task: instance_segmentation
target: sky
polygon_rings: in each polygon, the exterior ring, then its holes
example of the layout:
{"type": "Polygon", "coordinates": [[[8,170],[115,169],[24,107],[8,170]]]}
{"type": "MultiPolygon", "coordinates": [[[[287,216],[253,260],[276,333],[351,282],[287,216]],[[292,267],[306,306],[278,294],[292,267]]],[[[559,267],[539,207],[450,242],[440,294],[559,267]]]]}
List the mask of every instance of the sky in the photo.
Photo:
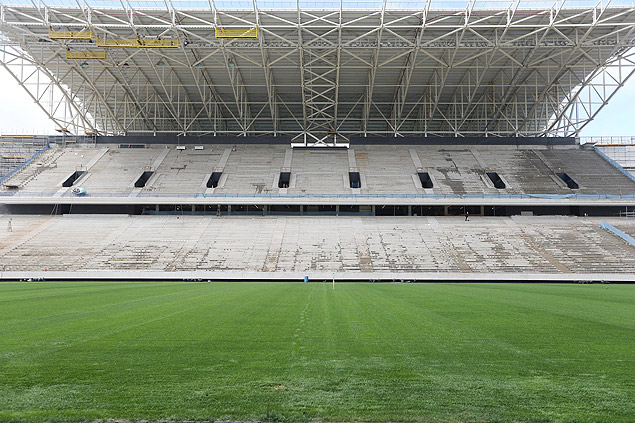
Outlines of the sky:
{"type": "MultiPolygon", "coordinates": [[[[0,68],[0,90],[2,101],[0,101],[0,134],[4,135],[21,134],[56,134],[54,124],[29,96],[26,92],[4,68],[0,68]]],[[[635,136],[635,75],[627,82],[601,111],[592,122],[585,127],[580,135],[584,137],[595,136],[635,136]]]]}

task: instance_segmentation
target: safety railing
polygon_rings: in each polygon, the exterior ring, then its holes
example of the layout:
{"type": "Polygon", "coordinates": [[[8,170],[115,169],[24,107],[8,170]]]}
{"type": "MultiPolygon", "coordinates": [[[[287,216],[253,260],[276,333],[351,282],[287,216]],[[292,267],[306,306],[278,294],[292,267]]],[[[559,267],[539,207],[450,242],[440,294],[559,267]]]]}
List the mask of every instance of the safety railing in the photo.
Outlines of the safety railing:
{"type": "Polygon", "coordinates": [[[635,136],[590,136],[588,137],[580,137],[580,144],[592,143],[598,145],[635,145],[635,136]]]}
{"type": "Polygon", "coordinates": [[[39,150],[35,153],[28,159],[24,162],[9,172],[1,178],[0,179],[0,185],[4,184],[4,182],[14,175],[19,171],[30,163],[35,159],[38,157],[45,151],[49,148],[49,144],[46,144],[43,148],[39,150]]]}
{"type": "MultiPolygon", "coordinates": [[[[225,198],[264,199],[268,198],[299,199],[410,199],[438,199],[461,200],[496,199],[508,199],[512,200],[527,199],[565,200],[572,199],[592,200],[613,199],[635,199],[635,194],[510,194],[467,194],[463,195],[457,194],[280,194],[276,193],[262,194],[218,193],[207,194],[203,193],[138,193],[133,197],[130,192],[112,193],[92,193],[88,192],[80,197],[104,198],[182,198],[186,199],[225,198]]],[[[52,197],[55,192],[28,192],[13,191],[9,192],[0,192],[0,196],[6,196],[32,198],[52,197]]],[[[70,192],[66,192],[62,197],[78,197],[70,192]]]]}
{"type": "Polygon", "coordinates": [[[635,246],[635,238],[629,235],[617,228],[613,226],[604,220],[602,220],[601,223],[600,228],[606,229],[630,244],[634,246],[635,246]]]}

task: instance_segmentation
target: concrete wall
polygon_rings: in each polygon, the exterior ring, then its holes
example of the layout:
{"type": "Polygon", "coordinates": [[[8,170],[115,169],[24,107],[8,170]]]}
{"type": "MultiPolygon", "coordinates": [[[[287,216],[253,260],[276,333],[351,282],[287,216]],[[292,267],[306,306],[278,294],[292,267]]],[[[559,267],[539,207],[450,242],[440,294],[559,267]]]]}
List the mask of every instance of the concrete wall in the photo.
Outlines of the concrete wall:
{"type": "MultiPolygon", "coordinates": [[[[448,137],[369,137],[351,136],[350,141],[351,146],[358,145],[575,145],[577,140],[573,137],[448,137]]],[[[95,139],[98,144],[291,144],[291,136],[257,136],[238,137],[228,136],[186,136],[182,137],[170,136],[100,136],[95,139]]],[[[85,142],[92,141],[92,138],[87,138],[85,142]]]]}
{"type": "Polygon", "coordinates": [[[181,137],[171,136],[100,136],[95,139],[98,144],[188,144],[197,145],[220,144],[279,144],[290,145],[291,141],[291,137],[282,136],[278,137],[269,136],[249,137],[216,136],[185,136],[181,137]]]}
{"type": "Polygon", "coordinates": [[[393,137],[355,137],[350,137],[350,142],[351,146],[358,145],[383,145],[387,144],[410,145],[515,145],[575,145],[577,140],[573,137],[393,137]]]}

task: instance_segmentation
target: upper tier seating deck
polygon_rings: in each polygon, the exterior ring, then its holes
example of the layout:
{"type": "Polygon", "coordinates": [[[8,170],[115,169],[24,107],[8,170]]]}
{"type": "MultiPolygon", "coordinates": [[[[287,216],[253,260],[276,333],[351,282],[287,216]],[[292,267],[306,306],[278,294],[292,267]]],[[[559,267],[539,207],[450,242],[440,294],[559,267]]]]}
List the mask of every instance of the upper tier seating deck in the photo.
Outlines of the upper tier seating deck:
{"type": "Polygon", "coordinates": [[[485,169],[478,163],[477,159],[469,148],[461,146],[449,147],[436,147],[427,146],[415,148],[421,161],[422,167],[427,170],[436,183],[433,189],[434,194],[496,194],[499,190],[486,184],[483,179],[485,169]]]}
{"type": "Polygon", "coordinates": [[[205,192],[207,179],[217,164],[223,152],[223,149],[194,150],[191,148],[184,150],[176,150],[172,147],[157,168],[152,170],[156,173],[142,192],[175,193],[200,193],[205,192]]]}
{"type": "Polygon", "coordinates": [[[561,168],[571,176],[580,186],[579,193],[618,193],[631,194],[635,193],[635,184],[623,174],[619,172],[609,163],[596,154],[588,154],[591,152],[581,149],[549,150],[543,152],[544,156],[554,168],[561,168]]]}
{"type": "Polygon", "coordinates": [[[0,178],[29,159],[32,155],[46,146],[47,142],[44,137],[0,136],[0,178]]]}
{"type": "Polygon", "coordinates": [[[100,149],[90,148],[72,148],[59,149],[56,148],[47,150],[32,162],[6,181],[5,184],[10,184],[19,186],[22,191],[37,193],[56,193],[62,186],[62,182],[66,180],[73,172],[83,169],[90,161],[100,153],[100,149]]]}
{"type": "Polygon", "coordinates": [[[344,149],[330,150],[324,149],[307,150],[298,149],[293,150],[291,166],[291,172],[295,177],[295,182],[287,193],[300,194],[304,193],[319,194],[327,193],[332,194],[351,194],[351,189],[348,183],[349,162],[348,161],[347,151],[344,149]]]}
{"type": "Polygon", "coordinates": [[[145,169],[151,167],[160,150],[118,148],[115,146],[111,146],[108,150],[95,164],[89,171],[89,175],[81,180],[80,185],[86,189],[89,193],[127,193],[131,191],[134,183],[145,169]]]}
{"type": "Polygon", "coordinates": [[[229,150],[229,157],[223,171],[226,176],[224,184],[215,189],[214,193],[246,194],[267,193],[278,193],[277,180],[280,171],[284,163],[285,152],[288,147],[279,145],[238,145],[233,148],[226,146],[209,146],[213,149],[222,151],[229,150]]]}
{"type": "Polygon", "coordinates": [[[83,187],[89,195],[166,195],[171,194],[192,195],[212,192],[205,186],[212,171],[222,171],[221,183],[212,190],[214,194],[350,194],[449,194],[453,195],[476,194],[635,194],[635,183],[593,151],[573,146],[550,149],[540,146],[452,146],[360,145],[345,149],[292,149],[285,145],[206,145],[203,150],[195,150],[191,145],[182,150],[173,145],[152,145],[147,148],[121,148],[117,144],[50,148],[3,183],[19,187],[18,192],[69,195],[61,189],[61,183],[77,170],[86,170],[86,174],[74,185],[83,187]],[[555,176],[555,172],[565,172],[579,184],[579,189],[571,189],[555,176]],[[145,170],[155,171],[144,188],[135,190],[134,183],[145,170]],[[291,171],[290,186],[283,192],[278,186],[280,171],[291,171]],[[422,188],[417,176],[418,171],[428,173],[434,185],[430,190],[422,188]],[[505,189],[496,189],[485,172],[497,172],[506,185],[505,189]],[[361,189],[350,189],[348,172],[360,171],[361,189]]]}
{"type": "Polygon", "coordinates": [[[554,173],[541,158],[540,155],[544,150],[536,152],[534,149],[523,149],[521,150],[500,148],[493,150],[482,149],[479,153],[483,160],[490,168],[503,176],[508,184],[508,188],[503,191],[510,193],[560,194],[568,194],[572,192],[570,189],[561,187],[556,181],[554,173]]]}
{"type": "Polygon", "coordinates": [[[409,153],[409,148],[402,146],[361,146],[354,148],[357,166],[366,183],[362,187],[361,192],[372,194],[389,194],[393,193],[397,194],[401,193],[408,194],[419,194],[423,193],[422,189],[418,188],[413,179],[417,172],[415,165],[409,153]]]}
{"type": "Polygon", "coordinates": [[[598,145],[597,148],[612,159],[621,165],[624,169],[628,171],[635,177],[635,143],[630,145],[598,145]]]}

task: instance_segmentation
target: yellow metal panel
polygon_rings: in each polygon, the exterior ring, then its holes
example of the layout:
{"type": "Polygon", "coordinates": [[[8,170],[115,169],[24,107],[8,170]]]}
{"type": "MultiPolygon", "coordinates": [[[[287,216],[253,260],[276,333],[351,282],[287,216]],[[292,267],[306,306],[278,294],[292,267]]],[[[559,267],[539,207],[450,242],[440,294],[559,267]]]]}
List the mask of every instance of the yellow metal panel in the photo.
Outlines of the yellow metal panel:
{"type": "Polygon", "coordinates": [[[83,29],[79,31],[55,31],[49,28],[49,38],[52,39],[90,40],[94,37],[94,33],[92,29],[83,29]]]}
{"type": "Polygon", "coordinates": [[[173,40],[155,40],[133,39],[109,39],[97,37],[96,45],[100,47],[109,47],[132,48],[179,48],[179,39],[173,40]]]}
{"type": "Polygon", "coordinates": [[[66,51],[66,59],[87,59],[102,60],[106,59],[107,54],[105,50],[103,51],[66,51]]]}
{"type": "Polygon", "coordinates": [[[215,38],[258,38],[258,27],[242,28],[229,28],[215,27],[215,38]]]}

